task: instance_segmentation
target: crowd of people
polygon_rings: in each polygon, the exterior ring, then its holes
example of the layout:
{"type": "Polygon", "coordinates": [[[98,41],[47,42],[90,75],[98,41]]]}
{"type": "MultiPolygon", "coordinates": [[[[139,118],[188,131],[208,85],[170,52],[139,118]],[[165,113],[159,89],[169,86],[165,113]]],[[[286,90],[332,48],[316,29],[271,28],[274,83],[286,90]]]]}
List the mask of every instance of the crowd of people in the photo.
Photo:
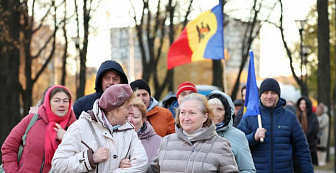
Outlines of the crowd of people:
{"type": "Polygon", "coordinates": [[[102,63],[96,75],[95,87],[96,93],[81,97],[73,105],[71,92],[65,86],[57,85],[47,88],[39,105],[31,109],[30,113],[21,120],[12,130],[1,147],[2,157],[2,168],[6,173],[13,172],[86,172],[186,172],[259,172],[313,172],[313,165],[325,165],[329,119],[326,113],[328,108],[322,103],[317,106],[315,115],[311,100],[307,97],[299,98],[296,103],[281,98],[281,91],[279,83],[275,79],[267,78],[261,84],[259,90],[259,105],[262,127],[259,125],[257,116],[244,116],[244,107],[246,87],[241,87],[241,99],[233,101],[229,95],[219,90],[215,90],[205,96],[198,93],[196,86],[192,83],[187,81],[181,83],[176,90],[176,94],[170,93],[166,96],[161,107],[158,101],[151,94],[151,89],[146,80],[138,79],[130,83],[123,69],[117,61],[109,60],[102,63]]]}

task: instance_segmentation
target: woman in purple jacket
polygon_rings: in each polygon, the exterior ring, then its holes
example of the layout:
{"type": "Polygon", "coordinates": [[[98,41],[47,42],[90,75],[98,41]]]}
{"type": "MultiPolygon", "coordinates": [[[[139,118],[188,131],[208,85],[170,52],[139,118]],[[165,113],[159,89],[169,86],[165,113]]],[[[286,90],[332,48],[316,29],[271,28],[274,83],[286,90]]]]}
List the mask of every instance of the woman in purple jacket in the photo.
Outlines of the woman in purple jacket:
{"type": "Polygon", "coordinates": [[[134,128],[138,135],[138,136],[142,143],[146,151],[146,153],[148,157],[148,162],[151,162],[155,156],[161,142],[161,136],[157,135],[154,130],[152,126],[146,120],[146,115],[147,111],[146,107],[141,100],[142,99],[136,99],[133,103],[134,113],[129,117],[129,121],[134,125],[134,128]]]}

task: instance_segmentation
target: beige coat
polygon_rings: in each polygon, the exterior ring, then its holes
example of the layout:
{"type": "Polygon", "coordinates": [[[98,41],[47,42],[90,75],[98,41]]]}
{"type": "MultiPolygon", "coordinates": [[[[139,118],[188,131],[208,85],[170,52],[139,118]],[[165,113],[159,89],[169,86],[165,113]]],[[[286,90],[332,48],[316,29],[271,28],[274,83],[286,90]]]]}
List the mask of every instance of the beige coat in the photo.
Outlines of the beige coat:
{"type": "MultiPolygon", "coordinates": [[[[92,123],[94,129],[102,146],[108,148],[110,152],[110,156],[108,160],[98,164],[98,172],[106,173],[111,172],[117,173],[126,172],[134,173],[139,172],[144,172],[148,166],[146,153],[131,124],[127,122],[112,133],[101,123],[102,114],[94,111],[97,118],[98,122],[91,120],[90,114],[83,112],[78,120],[70,126],[56,152],[53,158],[51,172],[95,172],[97,168],[92,168],[90,165],[88,155],[88,147],[92,148],[96,152],[98,148],[98,144],[85,118],[89,119],[92,123]],[[119,168],[121,160],[127,157],[131,160],[132,167],[123,169],[119,168]]],[[[93,110],[97,110],[94,104],[93,110]]]]}
{"type": "Polygon", "coordinates": [[[163,138],[157,155],[151,163],[147,172],[164,173],[205,173],[214,172],[229,173],[233,172],[238,173],[238,168],[233,154],[230,147],[229,141],[217,135],[214,125],[204,129],[204,131],[200,135],[190,140],[184,135],[181,128],[176,128],[176,133],[167,136],[163,138]]]}

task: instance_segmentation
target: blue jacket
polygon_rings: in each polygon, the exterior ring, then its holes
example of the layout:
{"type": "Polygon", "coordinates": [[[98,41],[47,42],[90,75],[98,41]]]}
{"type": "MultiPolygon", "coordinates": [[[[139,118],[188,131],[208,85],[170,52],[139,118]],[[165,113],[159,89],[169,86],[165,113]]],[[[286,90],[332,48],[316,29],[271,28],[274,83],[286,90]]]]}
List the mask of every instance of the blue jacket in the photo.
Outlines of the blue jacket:
{"type": "Polygon", "coordinates": [[[225,119],[223,120],[224,124],[220,126],[216,125],[216,131],[218,135],[229,140],[233,154],[234,154],[240,173],[255,173],[256,171],[248,144],[248,142],[243,132],[233,126],[233,118],[235,108],[231,98],[225,93],[222,92],[218,90],[214,90],[209,94],[207,96],[208,99],[217,98],[221,101],[225,108],[225,119]]]}
{"type": "Polygon", "coordinates": [[[295,115],[290,111],[284,108],[286,102],[284,99],[280,98],[275,108],[265,108],[259,100],[259,105],[262,121],[262,125],[266,130],[265,138],[263,143],[254,140],[254,136],[258,126],[257,116],[247,116],[243,118],[238,127],[238,128],[244,132],[248,140],[255,166],[258,173],[268,173],[272,172],[285,173],[283,172],[289,173],[293,172],[293,151],[297,158],[300,169],[302,173],[310,173],[314,172],[309,149],[308,144],[303,131],[295,115]]]}
{"type": "Polygon", "coordinates": [[[92,109],[93,108],[93,104],[95,100],[100,98],[103,92],[102,85],[102,78],[104,74],[108,71],[113,70],[119,74],[121,79],[122,84],[127,84],[128,80],[122,68],[118,62],[112,60],[108,60],[104,62],[103,62],[99,68],[96,75],[95,88],[96,92],[94,93],[80,98],[74,103],[73,108],[75,114],[77,119],[78,119],[82,111],[87,111],[92,109]]]}
{"type": "Polygon", "coordinates": [[[176,99],[171,105],[169,108],[169,110],[172,114],[175,120],[176,114],[176,109],[177,109],[179,105],[178,104],[178,100],[176,99]]]}

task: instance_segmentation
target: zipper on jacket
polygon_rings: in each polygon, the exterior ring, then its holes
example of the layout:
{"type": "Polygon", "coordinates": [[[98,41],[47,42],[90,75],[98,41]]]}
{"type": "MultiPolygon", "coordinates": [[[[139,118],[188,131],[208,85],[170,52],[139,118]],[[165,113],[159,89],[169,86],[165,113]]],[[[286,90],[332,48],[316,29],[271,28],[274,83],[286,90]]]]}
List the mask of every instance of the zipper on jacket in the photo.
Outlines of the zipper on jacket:
{"type": "Polygon", "coordinates": [[[273,109],[271,109],[271,172],[273,173],[273,109]]]}

